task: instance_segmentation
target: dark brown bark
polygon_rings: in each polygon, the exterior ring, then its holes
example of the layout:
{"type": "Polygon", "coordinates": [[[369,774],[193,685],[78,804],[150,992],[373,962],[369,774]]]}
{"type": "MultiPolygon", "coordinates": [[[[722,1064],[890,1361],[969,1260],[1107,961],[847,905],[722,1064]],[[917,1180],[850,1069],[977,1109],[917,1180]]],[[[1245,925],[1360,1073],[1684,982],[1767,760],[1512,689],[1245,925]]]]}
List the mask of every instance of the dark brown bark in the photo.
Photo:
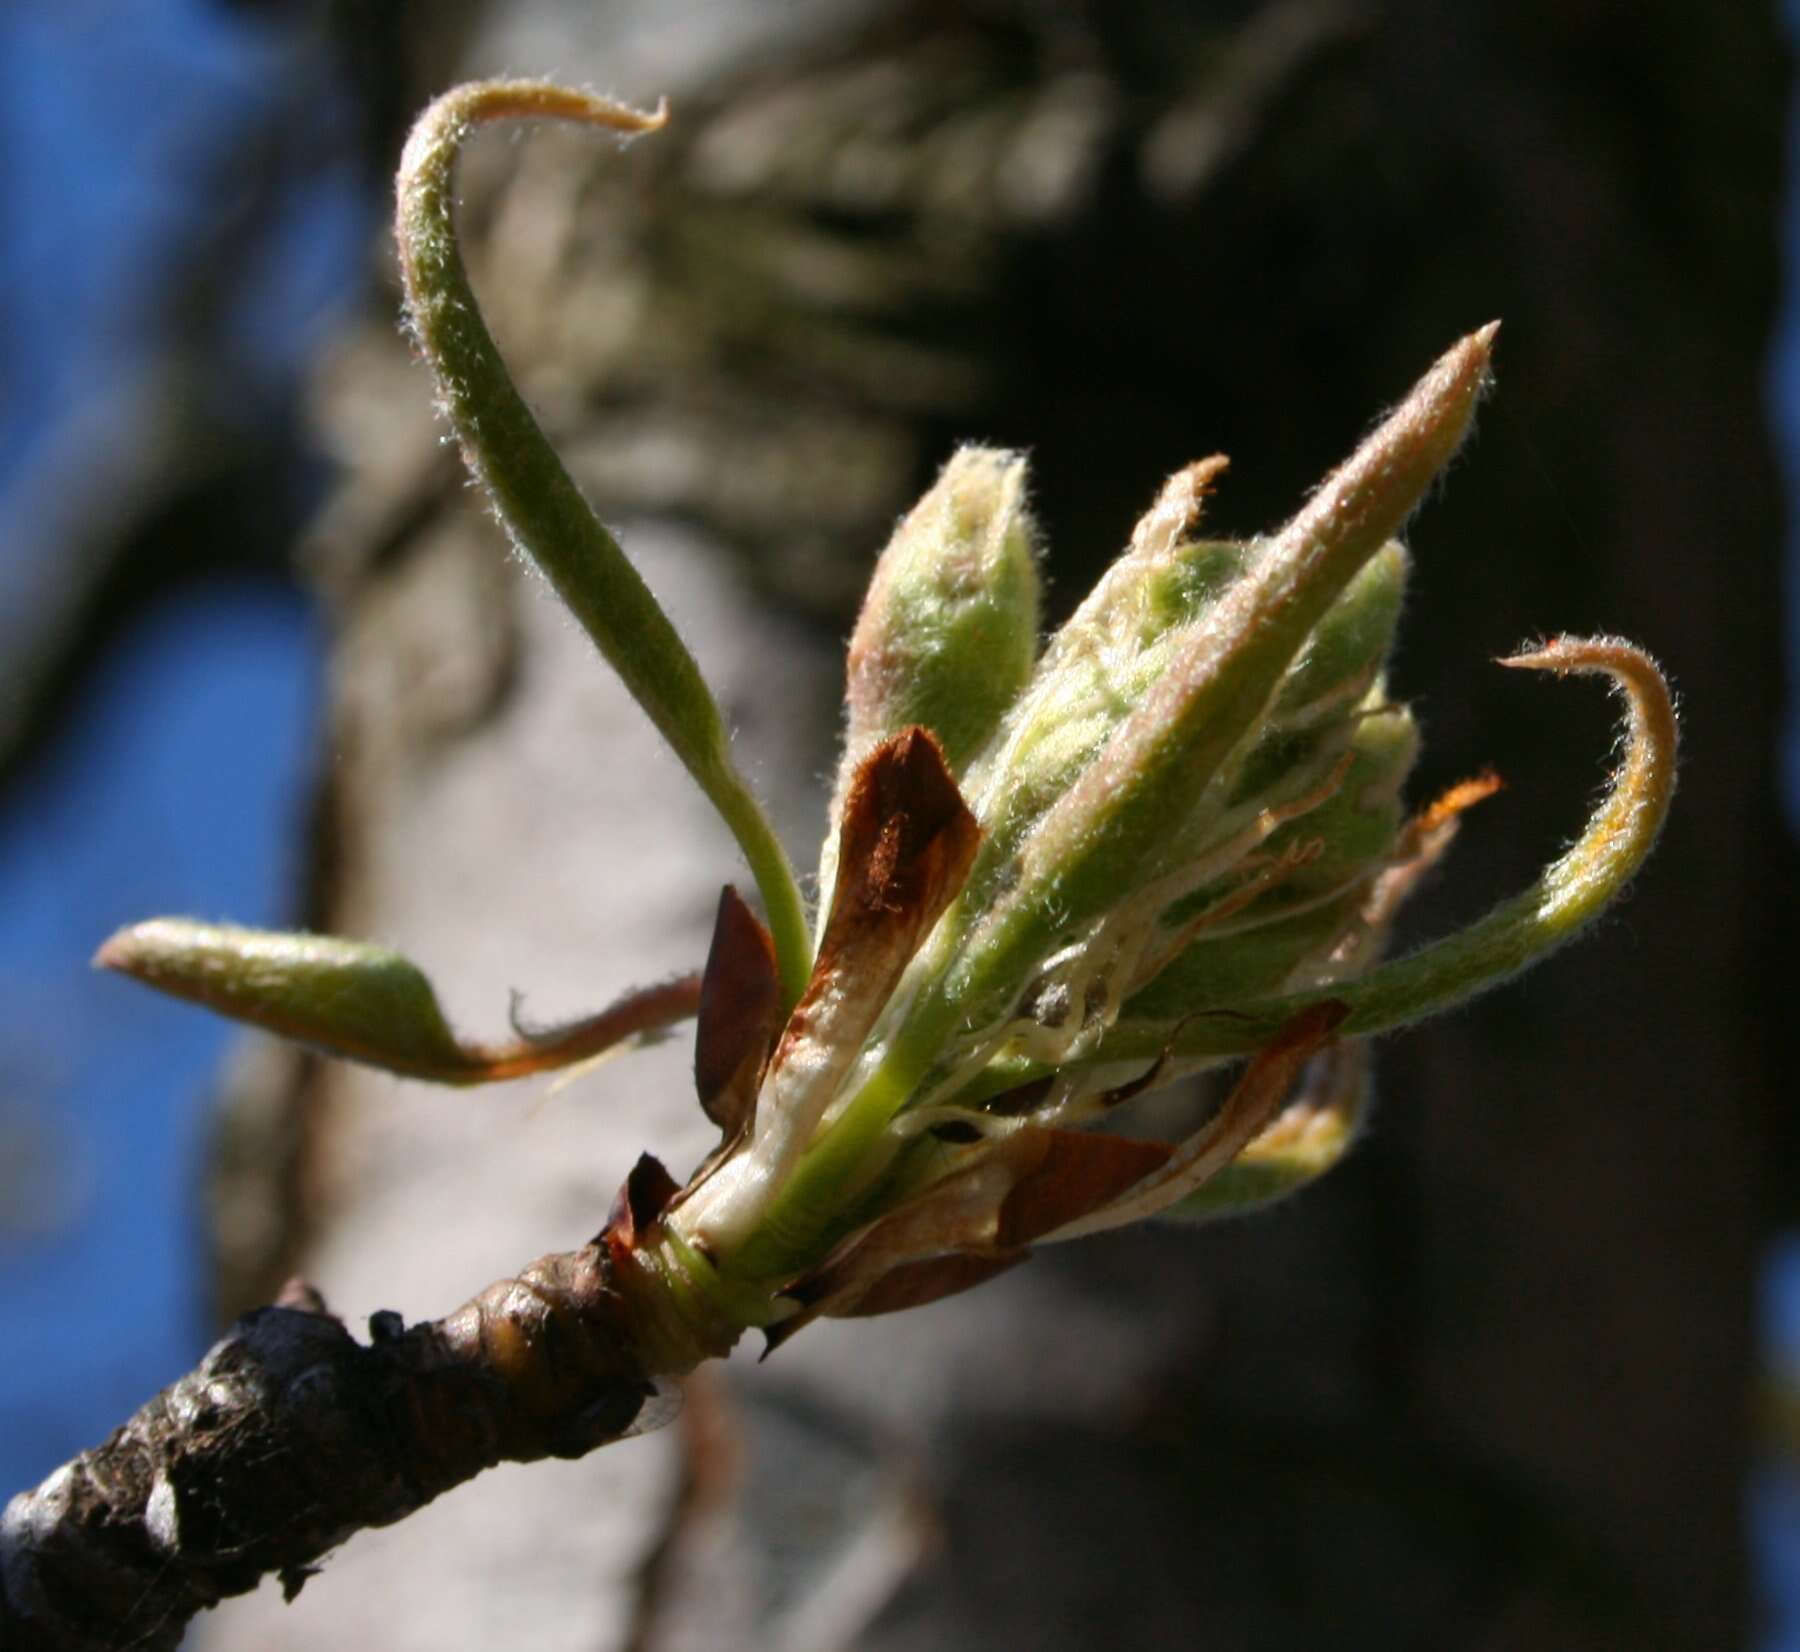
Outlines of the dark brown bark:
{"type": "Polygon", "coordinates": [[[0,1520],[0,1642],[11,1652],[171,1652],[193,1615],[276,1574],[290,1600],[325,1554],[359,1530],[393,1523],[497,1462],[577,1457],[627,1434],[657,1390],[634,1359],[605,1238],[578,1251],[544,1257],[512,1280],[500,1281],[445,1319],[404,1328],[397,1313],[372,1316],[372,1343],[359,1344],[309,1289],[290,1286],[282,1303],[244,1315],[191,1372],[151,1400],[107,1440],[11,1501],[0,1520]]]}

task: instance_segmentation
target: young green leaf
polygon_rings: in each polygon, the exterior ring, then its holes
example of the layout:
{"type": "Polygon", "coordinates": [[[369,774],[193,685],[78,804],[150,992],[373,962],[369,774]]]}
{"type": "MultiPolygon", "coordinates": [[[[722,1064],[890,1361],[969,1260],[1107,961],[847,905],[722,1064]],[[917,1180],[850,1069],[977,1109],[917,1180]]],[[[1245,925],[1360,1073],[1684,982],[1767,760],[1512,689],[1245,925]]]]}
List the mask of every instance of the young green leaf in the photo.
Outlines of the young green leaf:
{"type": "Polygon", "coordinates": [[[805,988],[811,950],[804,907],[794,873],[760,805],[732,762],[723,718],[697,664],[647,585],[585,500],[515,387],[488,329],[462,264],[454,227],[453,173],[462,144],[476,124],[515,117],[571,120],[627,134],[655,131],[666,112],[642,113],[586,93],[531,81],[488,81],[461,86],[443,95],[421,116],[406,145],[398,175],[396,233],[413,337],[431,368],[469,468],[485,488],[511,538],[548,579],[715,807],[740,844],[767,908],[788,1003],[805,988]]]}
{"type": "Polygon", "coordinates": [[[690,975],[632,993],[596,1015],[497,1044],[463,1041],[450,1030],[425,973],[404,956],[380,946],[328,936],[279,933],[165,917],[119,930],[98,950],[94,963],[236,1019],[342,1057],[407,1076],[453,1085],[471,1085],[526,1076],[587,1060],[629,1039],[692,1017],[699,1003],[699,977],[690,975]]]}

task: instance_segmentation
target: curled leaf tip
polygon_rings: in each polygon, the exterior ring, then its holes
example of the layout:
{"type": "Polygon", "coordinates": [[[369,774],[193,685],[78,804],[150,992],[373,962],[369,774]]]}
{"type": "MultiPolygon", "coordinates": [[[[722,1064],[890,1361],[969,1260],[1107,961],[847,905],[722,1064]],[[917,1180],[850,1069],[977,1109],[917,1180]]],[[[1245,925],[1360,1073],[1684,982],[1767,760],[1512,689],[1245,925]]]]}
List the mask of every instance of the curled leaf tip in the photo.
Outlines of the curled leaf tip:
{"type": "Polygon", "coordinates": [[[1129,554],[1138,557],[1165,556],[1198,528],[1204,513],[1205,502],[1216,489],[1217,482],[1231,463],[1225,454],[1215,454],[1188,464],[1168,478],[1153,505],[1134,529],[1129,554]]]}
{"type": "Polygon", "coordinates": [[[1487,769],[1480,774],[1455,784],[1434,800],[1418,817],[1417,828],[1420,833],[1432,833],[1505,788],[1504,780],[1495,770],[1487,769]]]}
{"type": "Polygon", "coordinates": [[[561,86],[546,81],[517,78],[496,78],[462,84],[443,93],[425,110],[415,124],[404,153],[400,173],[402,186],[420,164],[428,147],[448,136],[460,137],[462,128],[492,120],[535,117],[571,120],[632,134],[658,130],[669,120],[668,98],[660,98],[655,108],[646,112],[586,90],[561,86]]]}
{"type": "Polygon", "coordinates": [[[1614,896],[1648,855],[1664,822],[1675,785],[1679,736],[1677,717],[1668,683],[1650,655],[1623,639],[1602,637],[1593,639],[1557,638],[1540,647],[1497,662],[1509,668],[1609,676],[1624,696],[1628,707],[1623,760],[1605,799],[1595,811],[1580,840],[1546,872],[1575,923],[1582,922],[1614,896]]]}
{"type": "Polygon", "coordinates": [[[1353,1006],[1344,1032],[1355,1036],[1383,1032],[1439,1012],[1522,971],[1571,939],[1617,898],[1648,857],[1665,821],[1674,789],[1678,736],[1675,708],[1666,679],[1647,653],[1620,638],[1563,638],[1500,662],[1510,667],[1608,676],[1627,700],[1623,756],[1607,791],[1574,844],[1549,865],[1533,885],[1464,930],[1334,989],[1353,1006]]]}

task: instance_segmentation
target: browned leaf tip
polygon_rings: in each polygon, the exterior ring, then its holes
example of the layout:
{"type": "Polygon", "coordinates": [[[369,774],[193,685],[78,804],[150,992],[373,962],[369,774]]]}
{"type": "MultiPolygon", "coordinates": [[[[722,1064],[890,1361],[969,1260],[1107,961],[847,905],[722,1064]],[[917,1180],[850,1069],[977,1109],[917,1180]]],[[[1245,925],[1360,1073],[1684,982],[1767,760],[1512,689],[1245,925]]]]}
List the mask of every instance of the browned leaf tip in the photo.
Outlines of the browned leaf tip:
{"type": "Polygon", "coordinates": [[[1031,1254],[1026,1248],[998,1253],[953,1253],[902,1264],[890,1270],[852,1302],[834,1312],[837,1317],[868,1317],[920,1307],[969,1290],[1028,1260],[1031,1254]]]}
{"type": "Polygon", "coordinates": [[[1138,1077],[1103,1093],[1099,1098],[1099,1105],[1108,1110],[1116,1108],[1165,1083],[1170,1060],[1170,1052],[1166,1048],[1154,1064],[1138,1077]]]}
{"type": "Polygon", "coordinates": [[[1122,1193],[1169,1163],[1173,1150],[1165,1143],[1111,1135],[1028,1127],[1007,1138],[1000,1151],[1018,1162],[1018,1177],[1000,1208],[996,1244],[1005,1250],[1023,1246],[1116,1200],[1122,1193]]]}
{"type": "Polygon", "coordinates": [[[602,1237],[627,1251],[634,1249],[648,1229],[652,1227],[679,1191],[678,1185],[662,1163],[648,1152],[641,1154],[616,1196],[602,1237]]]}
{"type": "Polygon", "coordinates": [[[1504,789],[1504,783],[1498,773],[1490,768],[1477,776],[1457,783],[1432,802],[1417,818],[1413,829],[1422,834],[1432,832],[1487,798],[1504,789]]]}
{"type": "Polygon", "coordinates": [[[695,1013],[701,993],[701,977],[692,973],[644,988],[634,990],[596,1014],[564,1024],[539,1028],[522,1028],[515,1007],[514,1024],[520,1036],[508,1045],[464,1045],[468,1074],[482,1081],[507,1080],[551,1071],[591,1059],[628,1040],[652,1034],[695,1013]]]}
{"type": "Polygon", "coordinates": [[[782,1294],[800,1311],[768,1330],[766,1355],[819,1317],[866,1317],[920,1306],[973,1287],[1025,1260],[1031,1240],[1109,1203],[1169,1162],[1173,1150],[1163,1143],[1024,1126],[970,1165],[838,1247],[820,1266],[785,1288],[782,1294]]]}
{"type": "Polygon", "coordinates": [[[773,941],[767,928],[730,885],[721,892],[712,940],[700,988],[695,1048],[695,1081],[701,1107],[729,1141],[747,1126],[754,1111],[757,1086],[781,1025],[782,993],[773,941]]]}
{"type": "Polygon", "coordinates": [[[784,1287],[780,1295],[799,1311],[765,1329],[764,1359],[804,1327],[820,1317],[844,1311],[893,1265],[897,1251],[888,1243],[887,1234],[896,1226],[908,1223],[906,1211],[887,1218],[840,1244],[816,1267],[784,1287]]]}
{"type": "Polygon", "coordinates": [[[759,1362],[766,1360],[789,1339],[821,1316],[818,1309],[797,1313],[788,1319],[763,1327],[764,1345],[758,1358],[759,1362]]]}
{"type": "MultiPolygon", "coordinates": [[[[781,1295],[801,1311],[773,1328],[765,1355],[813,1320],[822,1316],[847,1317],[858,1311],[858,1305],[891,1274],[919,1262],[964,1255],[992,1258],[1001,1249],[993,1243],[999,1206],[1015,1180],[1013,1168],[986,1155],[982,1156],[841,1242],[816,1267],[784,1287],[781,1295]]],[[[894,1296],[927,1288],[928,1275],[911,1285],[896,1281],[894,1296]]],[[[957,1289],[954,1272],[939,1282],[938,1295],[957,1289]]]]}
{"type": "Polygon", "coordinates": [[[857,1022],[872,1023],[915,950],[965,882],[981,833],[950,773],[935,736],[916,724],[877,746],[861,764],[846,795],[840,827],[837,883],[811,981],[788,1025],[783,1044],[819,1035],[816,1015],[821,1004],[831,1005],[834,1039],[856,1041],[857,1022]]]}
{"type": "Polygon", "coordinates": [[[823,1317],[872,1317],[924,1306],[973,1288],[1029,1259],[1029,1250],[992,1251],[982,1250],[951,1251],[885,1266],[885,1246],[860,1245],[783,1291],[784,1297],[801,1305],[799,1311],[765,1329],[764,1360],[806,1326],[823,1317]]]}
{"type": "Polygon", "coordinates": [[[798,1310],[786,1318],[763,1328],[764,1345],[758,1361],[765,1360],[801,1330],[829,1313],[834,1303],[844,1299],[844,1293],[826,1269],[821,1269],[781,1293],[788,1301],[798,1304],[798,1310]]]}

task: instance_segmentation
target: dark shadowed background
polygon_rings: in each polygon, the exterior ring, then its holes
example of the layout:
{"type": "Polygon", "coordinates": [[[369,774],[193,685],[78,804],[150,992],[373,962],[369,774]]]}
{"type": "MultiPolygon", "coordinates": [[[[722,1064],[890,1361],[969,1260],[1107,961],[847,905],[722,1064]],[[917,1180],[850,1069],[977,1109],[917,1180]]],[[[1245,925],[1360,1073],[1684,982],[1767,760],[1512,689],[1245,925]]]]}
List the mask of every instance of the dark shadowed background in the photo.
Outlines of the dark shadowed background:
{"type": "MultiPolygon", "coordinates": [[[[458,945],[547,1011],[678,964],[733,863],[719,835],[666,814],[613,853],[584,786],[643,816],[659,793],[574,715],[592,669],[502,560],[429,422],[427,388],[396,337],[383,196],[408,112],[460,75],[514,69],[676,102],[676,123],[623,157],[588,133],[483,137],[464,170],[473,267],[503,343],[560,446],[694,633],[804,865],[821,820],[835,646],[890,523],[964,437],[1029,448],[1057,617],[1106,563],[1166,472],[1205,452],[1234,457],[1213,520],[1229,533],[1270,527],[1451,339],[1500,315],[1499,390],[1448,483],[1414,525],[1415,585],[1394,674],[1427,730],[1418,797],[1491,763],[1509,789],[1474,815],[1414,931],[1433,933],[1521,884],[1574,831],[1609,758],[1613,712],[1598,690],[1496,672],[1487,661],[1547,632],[1622,632],[1655,651],[1682,694],[1686,759],[1673,823],[1639,890],[1594,939],[1472,1010],[1382,1049],[1380,1118],[1354,1163],[1280,1213],[1210,1232],[1097,1240],[910,1325],[828,1327],[697,1395],[679,1440],[612,1471],[623,1559],[534,1534],[532,1587],[459,1551],[456,1583],[514,1613],[476,1636],[466,1609],[427,1623],[392,1563],[387,1644],[788,1645],[1645,1648],[1800,1647],[1800,1505],[1786,1455],[1781,1355],[1800,1369],[1798,1118],[1782,1053],[1795,934],[1794,737],[1784,694],[1783,550],[1793,536],[1776,443],[1800,452],[1800,348],[1780,332],[1790,56],[1775,8],[1566,0],[985,3],[384,4],[23,1],[0,14],[0,988],[0,1462],[10,1486],[43,1474],[192,1362],[218,1322],[301,1266],[348,1313],[354,1256],[408,1316],[443,1310],[372,1227],[392,1160],[474,1158],[480,1205],[427,1203],[411,1243],[454,1259],[464,1293],[530,1256],[480,1250],[486,1206],[550,1210],[540,1250],[587,1232],[509,1158],[538,1101],[500,1113],[352,1083],[85,969],[111,927],[158,911],[372,930],[455,978],[458,945]],[[596,985],[554,977],[558,924],[610,948],[596,985]],[[619,919],[668,873],[672,916],[636,947],[619,919]],[[525,1614],[575,1589],[593,1611],[560,1638],[525,1614]]],[[[293,1645],[331,1645],[384,1599],[327,1592],[368,1538],[278,1617],[293,1645]]],[[[219,1647],[275,1645],[261,1600],[205,1628],[219,1647]]],[[[625,1138],[591,1174],[595,1219],[636,1146],[625,1138]]],[[[522,1526],[554,1472],[517,1481],[522,1526]]]]}

